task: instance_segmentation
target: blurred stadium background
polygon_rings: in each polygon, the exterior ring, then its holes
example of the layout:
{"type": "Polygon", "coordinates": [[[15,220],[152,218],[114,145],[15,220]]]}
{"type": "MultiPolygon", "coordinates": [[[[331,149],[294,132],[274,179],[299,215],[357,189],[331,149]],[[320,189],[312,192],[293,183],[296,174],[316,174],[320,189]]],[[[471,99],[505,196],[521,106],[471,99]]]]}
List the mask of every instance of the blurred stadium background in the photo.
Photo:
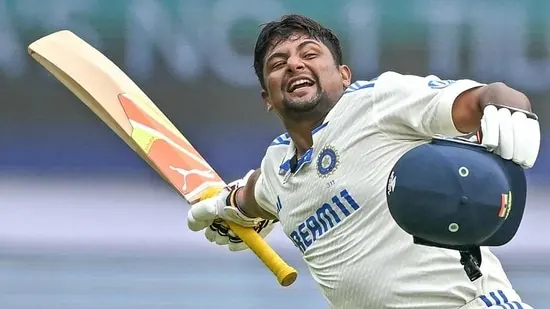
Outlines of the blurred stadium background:
{"type": "Polygon", "coordinates": [[[251,51],[261,23],[290,12],[306,14],[334,28],[342,38],[347,62],[353,67],[355,79],[369,79],[386,70],[425,75],[434,74],[446,79],[470,78],[485,82],[502,81],[529,94],[543,127],[543,143],[537,166],[529,171],[530,192],[524,221],[516,238],[507,246],[495,249],[515,286],[526,302],[543,309],[550,301],[550,247],[548,227],[550,190],[550,141],[544,133],[550,131],[550,39],[549,2],[542,0],[490,1],[450,0],[443,1],[369,0],[315,1],[267,0],[112,0],[0,0],[0,236],[0,309],[127,309],[152,308],[159,309],[242,308],[328,308],[299,255],[279,230],[269,237],[270,243],[301,272],[298,282],[290,288],[281,288],[250,252],[231,254],[205,242],[201,233],[190,233],[186,226],[186,206],[172,190],[68,91],[26,55],[26,44],[46,34],[66,27],[101,49],[128,73],[191,140],[226,180],[231,180],[258,166],[266,146],[283,130],[276,117],[264,111],[252,66],[251,51]]]}

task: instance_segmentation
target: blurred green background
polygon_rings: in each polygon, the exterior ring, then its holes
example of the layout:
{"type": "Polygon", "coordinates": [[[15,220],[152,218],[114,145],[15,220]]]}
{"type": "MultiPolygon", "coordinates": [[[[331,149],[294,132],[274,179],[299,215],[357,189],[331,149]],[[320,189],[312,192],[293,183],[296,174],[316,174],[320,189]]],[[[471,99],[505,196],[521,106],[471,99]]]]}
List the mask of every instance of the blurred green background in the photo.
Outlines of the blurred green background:
{"type": "Polygon", "coordinates": [[[186,205],[159,177],[115,136],[81,102],[26,54],[26,46],[37,38],[61,29],[70,29],[102,51],[135,80],[228,182],[258,165],[267,146],[283,129],[275,115],[265,112],[252,66],[252,51],[260,24],[288,13],[303,13],[333,28],[342,39],[346,62],[352,66],[354,79],[370,79],[387,70],[420,75],[434,74],[444,79],[470,78],[483,82],[502,81],[528,94],[543,128],[543,144],[536,167],[528,172],[530,189],[526,214],[518,235],[510,244],[494,250],[502,259],[513,283],[527,302],[540,309],[550,301],[550,247],[547,228],[550,175],[550,141],[545,134],[550,131],[550,21],[546,18],[550,8],[549,1],[369,0],[326,1],[254,0],[134,0],[107,1],[103,0],[0,0],[0,225],[0,308],[58,309],[187,308],[194,309],[221,306],[228,308],[328,308],[299,255],[279,229],[269,237],[270,243],[301,272],[298,282],[290,288],[279,288],[270,273],[264,269],[250,252],[231,254],[206,242],[201,234],[186,230],[186,205]]]}

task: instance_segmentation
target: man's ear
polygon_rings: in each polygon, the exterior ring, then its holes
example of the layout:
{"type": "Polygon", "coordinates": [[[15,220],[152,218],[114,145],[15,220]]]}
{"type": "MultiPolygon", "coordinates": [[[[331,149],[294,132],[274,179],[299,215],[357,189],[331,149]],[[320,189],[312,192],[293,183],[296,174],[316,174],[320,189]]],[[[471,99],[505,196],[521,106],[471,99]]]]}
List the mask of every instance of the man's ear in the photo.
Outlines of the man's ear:
{"type": "Polygon", "coordinates": [[[351,69],[346,65],[340,65],[340,72],[344,88],[348,88],[351,83],[352,76],[351,69]]]}
{"type": "Polygon", "coordinates": [[[273,109],[273,107],[271,103],[270,104],[269,96],[266,90],[262,89],[261,92],[262,99],[265,105],[268,112],[272,111],[273,109]]]}

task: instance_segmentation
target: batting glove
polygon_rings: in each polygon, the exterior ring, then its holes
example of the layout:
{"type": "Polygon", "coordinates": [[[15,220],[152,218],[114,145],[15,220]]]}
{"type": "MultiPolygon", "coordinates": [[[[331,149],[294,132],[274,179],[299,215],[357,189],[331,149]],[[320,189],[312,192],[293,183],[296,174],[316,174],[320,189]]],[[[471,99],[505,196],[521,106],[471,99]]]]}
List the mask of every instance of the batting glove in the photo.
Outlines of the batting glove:
{"type": "Polygon", "coordinates": [[[215,196],[201,201],[193,205],[188,212],[188,227],[193,231],[197,231],[204,230],[205,236],[210,242],[215,243],[222,246],[227,245],[230,251],[240,251],[249,248],[229,227],[224,221],[230,221],[244,227],[254,228],[257,233],[264,238],[273,230],[275,223],[279,220],[270,220],[258,218],[250,218],[243,214],[235,205],[235,200],[234,195],[237,189],[245,185],[253,171],[250,171],[246,176],[241,179],[231,182],[215,196]]]}
{"type": "Polygon", "coordinates": [[[481,123],[481,136],[478,136],[478,141],[496,154],[507,160],[511,160],[525,169],[533,167],[539,152],[541,138],[540,127],[537,115],[527,111],[499,105],[488,105],[484,108],[481,123]]]}

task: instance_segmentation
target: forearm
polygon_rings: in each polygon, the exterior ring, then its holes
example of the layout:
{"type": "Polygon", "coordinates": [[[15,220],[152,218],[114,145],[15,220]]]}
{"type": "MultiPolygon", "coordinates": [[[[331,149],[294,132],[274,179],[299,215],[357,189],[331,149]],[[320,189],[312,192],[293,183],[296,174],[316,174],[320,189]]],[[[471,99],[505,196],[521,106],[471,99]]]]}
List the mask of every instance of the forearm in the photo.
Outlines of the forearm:
{"type": "Polygon", "coordinates": [[[262,209],[258,204],[255,197],[255,187],[258,179],[260,175],[260,169],[257,169],[249,178],[246,184],[242,187],[237,190],[235,194],[235,202],[238,209],[245,215],[252,218],[276,219],[273,215],[262,209]]]}
{"type": "Polygon", "coordinates": [[[482,111],[485,106],[489,104],[496,104],[515,108],[531,112],[531,105],[529,100],[526,95],[519,91],[509,87],[504,84],[505,83],[493,83],[481,88],[484,89],[480,97],[479,102],[480,111],[482,111]]]}
{"type": "Polygon", "coordinates": [[[459,131],[465,133],[471,133],[479,130],[484,108],[490,104],[496,104],[515,108],[531,112],[531,105],[529,100],[526,95],[519,91],[509,87],[502,83],[498,82],[489,84],[485,86],[472,89],[465,92],[460,95],[453,107],[453,118],[456,126],[459,131]]]}

